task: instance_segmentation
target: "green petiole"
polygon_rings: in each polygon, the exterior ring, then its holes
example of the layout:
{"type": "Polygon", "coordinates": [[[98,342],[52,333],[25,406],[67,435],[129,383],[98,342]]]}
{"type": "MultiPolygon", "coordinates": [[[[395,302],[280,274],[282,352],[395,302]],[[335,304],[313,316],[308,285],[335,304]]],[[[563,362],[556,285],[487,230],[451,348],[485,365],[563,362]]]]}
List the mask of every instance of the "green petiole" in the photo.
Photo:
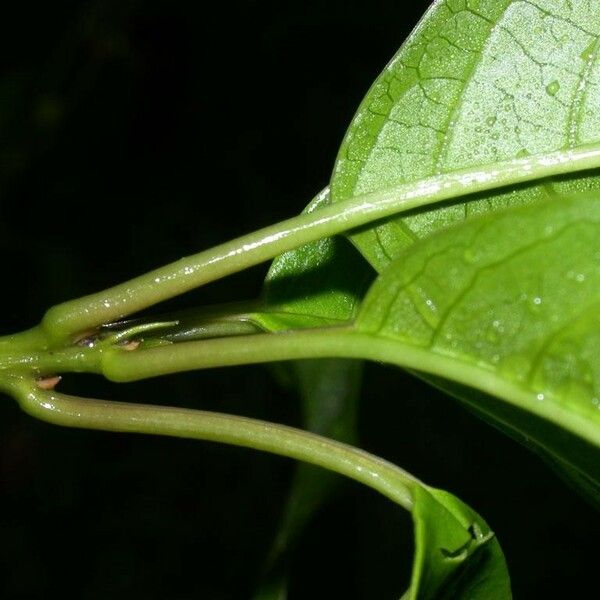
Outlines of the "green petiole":
{"type": "Polygon", "coordinates": [[[13,379],[2,384],[18,400],[23,410],[35,417],[57,425],[100,430],[161,435],[220,442],[265,451],[310,463],[336,472],[369,486],[408,510],[413,506],[412,489],[416,486],[425,486],[419,480],[397,466],[361,450],[308,432],[285,426],[248,418],[217,413],[171,407],[105,401],[77,397],[39,389],[30,379],[13,379]]]}
{"type": "Polygon", "coordinates": [[[324,207],[314,212],[300,215],[175,262],[103,291],[55,306],[47,312],[42,322],[42,328],[50,344],[60,344],[77,334],[116,320],[220,278],[268,260],[286,251],[318,239],[341,233],[394,214],[475,193],[552,176],[600,167],[600,149],[597,145],[535,157],[497,163],[492,166],[459,171],[429,178],[377,192],[356,197],[343,203],[324,207]]]}

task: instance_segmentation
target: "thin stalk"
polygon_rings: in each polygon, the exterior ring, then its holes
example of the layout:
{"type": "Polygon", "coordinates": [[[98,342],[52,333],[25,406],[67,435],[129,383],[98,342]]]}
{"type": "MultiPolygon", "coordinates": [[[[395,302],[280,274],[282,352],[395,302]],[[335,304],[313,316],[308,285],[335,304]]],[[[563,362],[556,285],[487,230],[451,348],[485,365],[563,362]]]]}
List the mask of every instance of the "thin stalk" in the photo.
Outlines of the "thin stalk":
{"type": "Polygon", "coordinates": [[[42,351],[25,351],[17,348],[15,352],[0,353],[0,378],[16,373],[27,374],[32,374],[43,376],[68,372],[79,372],[100,373],[103,348],[93,348],[81,346],[74,346],[56,350],[42,351]]]}
{"type": "Polygon", "coordinates": [[[580,413],[548,397],[545,402],[536,401],[536,392],[500,377],[495,371],[455,357],[433,352],[429,349],[357,331],[350,326],[254,335],[235,338],[194,341],[127,352],[117,348],[105,350],[100,359],[100,371],[109,379],[120,382],[131,381],[188,370],[299,359],[332,357],[365,359],[393,364],[404,368],[427,373],[465,385],[502,399],[520,410],[524,409],[564,428],[600,447],[600,437],[594,424],[584,412],[580,413]]]}
{"type": "Polygon", "coordinates": [[[40,327],[35,327],[28,330],[14,334],[3,336],[0,337],[0,356],[11,353],[24,353],[34,351],[40,351],[47,348],[49,342],[48,337],[40,327]]]}
{"type": "Polygon", "coordinates": [[[398,213],[470,194],[556,175],[600,167],[600,147],[592,146],[535,157],[498,163],[494,165],[437,176],[364,195],[301,215],[175,262],[103,291],[55,306],[46,313],[42,323],[43,329],[56,342],[61,342],[78,333],[118,319],[212,281],[270,259],[277,255],[317,239],[337,234],[398,213]]]}
{"type": "Polygon", "coordinates": [[[21,379],[8,384],[11,392],[18,399],[23,410],[35,417],[51,423],[64,426],[111,431],[163,435],[225,443],[265,451],[303,461],[331,470],[371,487],[408,510],[412,509],[413,502],[411,490],[415,485],[425,485],[407,472],[388,462],[356,448],[304,431],[281,425],[253,419],[217,413],[171,407],[124,403],[82,398],[39,389],[32,382],[21,379]]]}

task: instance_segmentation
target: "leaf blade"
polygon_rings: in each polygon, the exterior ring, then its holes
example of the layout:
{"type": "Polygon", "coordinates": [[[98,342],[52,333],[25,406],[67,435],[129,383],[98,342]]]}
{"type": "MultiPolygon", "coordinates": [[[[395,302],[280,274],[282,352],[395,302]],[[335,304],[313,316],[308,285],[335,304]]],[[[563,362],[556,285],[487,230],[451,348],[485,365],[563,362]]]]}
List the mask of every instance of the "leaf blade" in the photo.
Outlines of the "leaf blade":
{"type": "MultiPolygon", "coordinates": [[[[600,299],[600,248],[597,233],[600,222],[600,207],[596,195],[580,194],[536,207],[517,207],[475,219],[445,230],[413,246],[378,279],[367,296],[356,322],[357,329],[383,339],[394,340],[455,363],[455,381],[481,389],[498,397],[485,396],[447,383],[440,386],[459,395],[482,416],[522,439],[528,438],[543,455],[574,470],[571,479],[588,480],[588,493],[600,490],[600,401],[600,367],[594,357],[600,352],[600,324],[595,310],[600,299]],[[476,373],[478,382],[468,373],[476,373]]],[[[424,377],[435,381],[435,360],[424,377]]]]}
{"type": "MultiPolygon", "coordinates": [[[[422,20],[374,84],[358,110],[341,147],[331,184],[333,202],[343,202],[352,196],[467,167],[490,165],[498,161],[575,147],[600,140],[600,121],[595,107],[600,100],[600,94],[595,83],[600,68],[597,39],[600,29],[600,7],[596,4],[560,4],[543,0],[526,3],[509,0],[472,3],[460,1],[453,2],[435,1],[422,20]]],[[[382,271],[391,261],[414,242],[456,222],[511,205],[542,202],[558,193],[600,187],[596,177],[579,177],[544,182],[501,193],[481,195],[467,203],[461,201],[395,218],[352,235],[352,240],[378,271],[382,271]]]]}
{"type": "Polygon", "coordinates": [[[416,549],[410,588],[405,597],[416,599],[468,598],[472,600],[505,600],[511,598],[510,581],[506,564],[500,545],[486,523],[469,507],[450,493],[430,487],[415,489],[415,508],[413,512],[416,549]]]}

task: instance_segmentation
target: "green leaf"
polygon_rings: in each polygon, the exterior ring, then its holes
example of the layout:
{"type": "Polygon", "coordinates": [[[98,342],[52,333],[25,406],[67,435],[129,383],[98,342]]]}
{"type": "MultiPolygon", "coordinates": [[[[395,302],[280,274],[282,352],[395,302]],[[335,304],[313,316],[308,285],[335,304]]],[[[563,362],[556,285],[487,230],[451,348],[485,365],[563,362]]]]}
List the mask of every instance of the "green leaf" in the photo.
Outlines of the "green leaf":
{"type": "MultiPolygon", "coordinates": [[[[501,161],[573,148],[600,140],[600,88],[597,84],[600,73],[600,2],[558,2],[554,0],[437,0],[371,88],[357,112],[340,150],[331,185],[333,202],[341,202],[362,193],[377,191],[430,176],[501,161]]],[[[457,222],[511,205],[536,203],[572,191],[599,188],[599,181],[594,177],[548,181],[491,195],[486,194],[388,220],[351,235],[353,241],[377,270],[381,271],[415,241],[457,222]]]]}
{"type": "Polygon", "coordinates": [[[462,223],[416,244],[382,274],[367,295],[356,323],[357,329],[380,338],[394,340],[434,356],[424,371],[486,393],[464,393],[465,388],[452,388],[480,414],[538,450],[560,467],[567,467],[570,479],[581,484],[598,500],[600,477],[600,322],[600,205],[597,194],[580,194],[536,206],[512,208],[462,223]]]}
{"type": "Polygon", "coordinates": [[[510,581],[504,557],[497,539],[483,520],[474,511],[448,492],[426,487],[417,487],[414,492],[413,520],[415,531],[415,553],[410,588],[402,599],[421,600],[435,599],[504,600],[511,598],[510,581]]]}
{"type": "MultiPolygon", "coordinates": [[[[511,599],[510,579],[503,553],[495,536],[483,519],[470,508],[450,493],[420,484],[412,489],[413,504],[412,515],[415,540],[415,551],[409,589],[403,596],[403,600],[507,600],[511,599]]],[[[285,576],[280,572],[261,588],[254,600],[284,600],[288,596],[285,576]]]]}

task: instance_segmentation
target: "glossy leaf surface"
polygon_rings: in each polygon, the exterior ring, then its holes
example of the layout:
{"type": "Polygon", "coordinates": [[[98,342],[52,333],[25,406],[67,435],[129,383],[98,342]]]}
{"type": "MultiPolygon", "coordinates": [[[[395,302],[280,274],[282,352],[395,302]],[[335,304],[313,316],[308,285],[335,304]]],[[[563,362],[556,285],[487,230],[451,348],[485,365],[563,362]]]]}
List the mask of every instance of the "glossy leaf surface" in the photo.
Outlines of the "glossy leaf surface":
{"type": "Polygon", "coordinates": [[[415,506],[412,514],[415,530],[415,555],[410,590],[403,598],[430,600],[438,599],[505,600],[511,598],[510,582],[504,557],[498,542],[485,522],[465,504],[447,492],[424,487],[415,489],[415,506]]]}
{"type": "Polygon", "coordinates": [[[432,352],[461,385],[485,391],[505,400],[466,398],[479,413],[522,436],[561,465],[573,470],[588,483],[588,488],[599,490],[600,468],[600,326],[598,311],[600,304],[600,202],[595,194],[583,194],[529,207],[519,207],[475,219],[446,230],[413,246],[377,280],[364,302],[356,328],[379,337],[394,339],[432,352]]]}
{"type": "MultiPolygon", "coordinates": [[[[596,142],[600,139],[600,61],[599,56],[600,4],[593,2],[558,2],[554,0],[437,0],[371,88],[353,120],[342,145],[331,184],[333,202],[341,202],[355,195],[469,167],[492,166],[497,161],[536,155],[596,142]]],[[[598,187],[598,182],[591,178],[546,182],[416,212],[368,227],[351,238],[378,271],[382,271],[404,248],[442,228],[476,215],[511,205],[540,202],[560,192],[598,187]]]]}

